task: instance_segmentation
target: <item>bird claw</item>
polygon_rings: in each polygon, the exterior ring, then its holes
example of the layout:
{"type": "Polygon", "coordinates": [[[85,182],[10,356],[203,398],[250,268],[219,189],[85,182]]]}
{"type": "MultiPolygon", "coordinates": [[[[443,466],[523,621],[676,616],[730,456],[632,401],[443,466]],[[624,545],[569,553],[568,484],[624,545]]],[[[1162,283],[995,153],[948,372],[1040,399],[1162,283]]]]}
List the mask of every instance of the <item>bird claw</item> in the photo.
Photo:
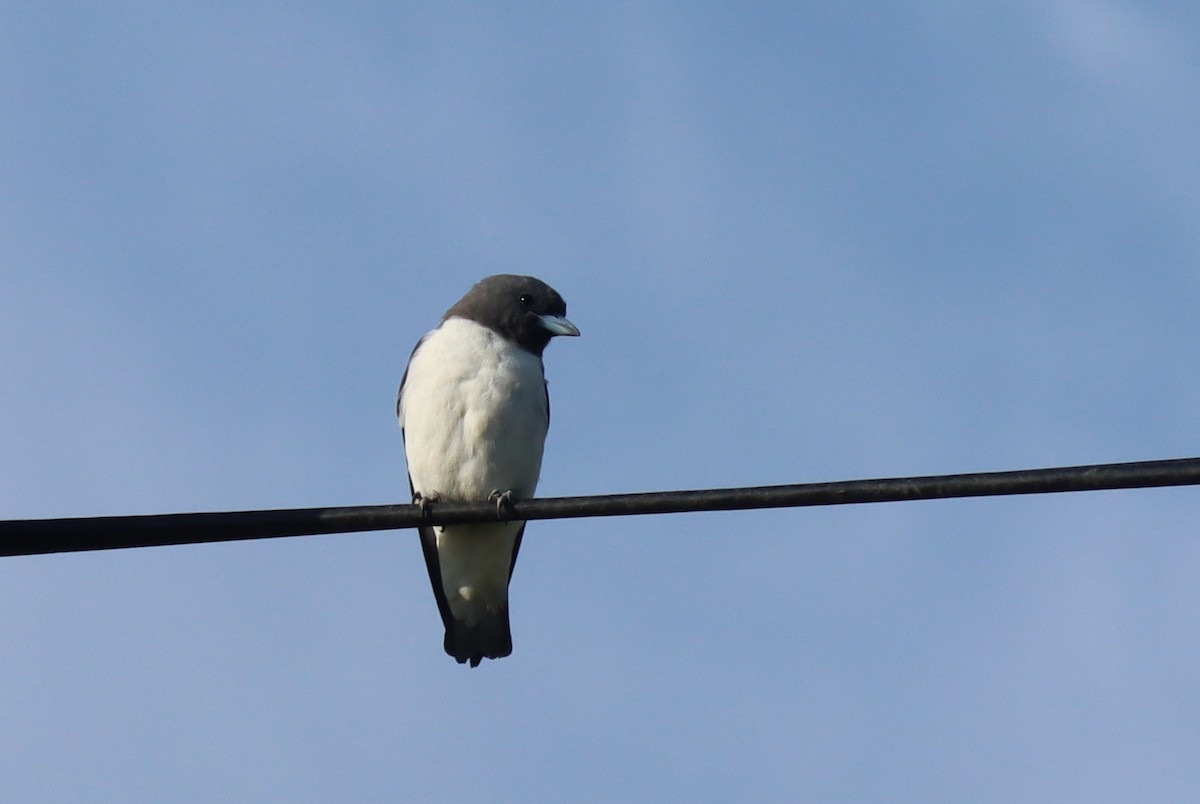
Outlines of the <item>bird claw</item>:
{"type": "Polygon", "coordinates": [[[502,492],[494,489],[489,493],[488,500],[496,503],[497,518],[502,518],[505,512],[512,512],[513,508],[513,493],[511,489],[502,492]]]}
{"type": "Polygon", "coordinates": [[[428,494],[423,494],[420,492],[414,492],[413,497],[413,503],[419,507],[422,517],[429,516],[429,505],[440,501],[441,494],[435,491],[428,494]]]}

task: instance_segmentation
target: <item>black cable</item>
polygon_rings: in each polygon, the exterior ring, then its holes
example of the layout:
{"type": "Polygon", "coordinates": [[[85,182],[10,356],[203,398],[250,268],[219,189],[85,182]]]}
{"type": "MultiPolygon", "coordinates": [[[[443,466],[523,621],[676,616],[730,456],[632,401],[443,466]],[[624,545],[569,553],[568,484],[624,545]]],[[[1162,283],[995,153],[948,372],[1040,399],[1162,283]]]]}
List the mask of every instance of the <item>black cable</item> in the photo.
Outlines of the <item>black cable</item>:
{"type": "Polygon", "coordinates": [[[410,528],[425,524],[451,524],[512,519],[528,520],[830,505],[987,496],[1158,487],[1200,484],[1200,458],[1181,459],[995,472],[843,481],[774,486],[530,499],[515,502],[499,516],[494,502],[432,503],[424,515],[416,505],[392,505],[0,521],[0,556],[199,543],[346,532],[410,528]]]}

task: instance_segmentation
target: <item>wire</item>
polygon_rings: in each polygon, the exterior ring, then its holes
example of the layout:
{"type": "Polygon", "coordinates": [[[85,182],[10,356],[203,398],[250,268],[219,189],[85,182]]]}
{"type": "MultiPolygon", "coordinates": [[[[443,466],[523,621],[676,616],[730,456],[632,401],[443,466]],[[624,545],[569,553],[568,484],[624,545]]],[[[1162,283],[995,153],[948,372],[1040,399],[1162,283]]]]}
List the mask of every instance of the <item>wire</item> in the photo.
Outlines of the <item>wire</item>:
{"type": "Polygon", "coordinates": [[[853,504],[970,497],[1161,487],[1200,484],[1200,458],[1181,459],[980,473],[841,481],[790,485],[529,499],[515,502],[499,513],[494,502],[432,502],[424,514],[417,505],[389,505],[0,521],[0,557],[108,549],[204,543],[293,536],[409,528],[423,526],[503,520],[529,520],[853,504]]]}

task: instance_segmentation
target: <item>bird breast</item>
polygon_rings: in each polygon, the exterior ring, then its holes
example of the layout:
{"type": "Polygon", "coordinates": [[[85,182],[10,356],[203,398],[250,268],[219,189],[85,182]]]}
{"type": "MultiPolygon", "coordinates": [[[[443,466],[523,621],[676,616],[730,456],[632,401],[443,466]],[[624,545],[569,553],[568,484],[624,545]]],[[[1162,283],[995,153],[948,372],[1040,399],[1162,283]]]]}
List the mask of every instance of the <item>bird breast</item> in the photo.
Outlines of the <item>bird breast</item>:
{"type": "Polygon", "coordinates": [[[439,493],[443,499],[477,500],[486,498],[490,492],[511,490],[517,498],[534,496],[549,422],[542,359],[516,346],[489,329],[466,319],[450,318],[427,336],[412,356],[400,404],[401,425],[405,431],[405,450],[414,489],[424,494],[439,493]]]}

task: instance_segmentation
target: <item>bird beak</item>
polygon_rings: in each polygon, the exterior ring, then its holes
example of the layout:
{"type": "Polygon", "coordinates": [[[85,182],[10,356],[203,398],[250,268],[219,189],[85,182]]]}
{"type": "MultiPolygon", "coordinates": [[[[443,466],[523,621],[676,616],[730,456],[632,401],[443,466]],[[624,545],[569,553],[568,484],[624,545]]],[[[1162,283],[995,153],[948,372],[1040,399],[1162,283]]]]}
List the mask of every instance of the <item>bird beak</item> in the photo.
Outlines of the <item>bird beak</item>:
{"type": "Polygon", "coordinates": [[[580,332],[577,327],[565,318],[560,316],[550,315],[539,315],[538,318],[540,325],[554,335],[559,336],[579,336],[580,332]]]}

